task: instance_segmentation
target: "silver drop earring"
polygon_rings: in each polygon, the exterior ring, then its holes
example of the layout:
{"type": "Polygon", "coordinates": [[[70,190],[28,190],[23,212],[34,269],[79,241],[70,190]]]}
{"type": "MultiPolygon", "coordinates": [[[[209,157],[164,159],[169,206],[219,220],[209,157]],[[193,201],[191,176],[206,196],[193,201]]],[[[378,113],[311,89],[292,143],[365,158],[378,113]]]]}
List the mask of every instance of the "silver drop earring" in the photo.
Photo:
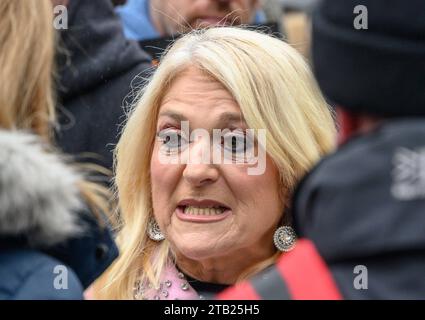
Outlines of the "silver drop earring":
{"type": "Polygon", "coordinates": [[[296,241],[296,235],[294,231],[291,227],[287,226],[281,226],[275,231],[274,236],[274,243],[277,249],[283,252],[287,252],[292,250],[294,248],[296,241]]]}
{"type": "Polygon", "coordinates": [[[147,231],[147,233],[150,239],[157,242],[161,241],[165,239],[165,237],[161,231],[157,223],[154,218],[151,218],[149,221],[147,231]]]}

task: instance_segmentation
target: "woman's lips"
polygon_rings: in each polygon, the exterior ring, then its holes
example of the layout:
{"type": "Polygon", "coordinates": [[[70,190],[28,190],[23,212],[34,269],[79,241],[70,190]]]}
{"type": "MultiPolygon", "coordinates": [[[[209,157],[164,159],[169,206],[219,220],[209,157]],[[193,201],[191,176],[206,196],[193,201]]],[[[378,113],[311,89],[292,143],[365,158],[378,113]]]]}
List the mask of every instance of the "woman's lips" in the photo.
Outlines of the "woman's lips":
{"type": "Polygon", "coordinates": [[[232,213],[231,209],[226,208],[222,213],[216,214],[212,214],[208,215],[204,214],[193,214],[185,213],[184,208],[185,210],[185,206],[178,206],[175,211],[177,218],[183,221],[194,222],[206,223],[213,222],[221,221],[225,219],[232,213]]]}

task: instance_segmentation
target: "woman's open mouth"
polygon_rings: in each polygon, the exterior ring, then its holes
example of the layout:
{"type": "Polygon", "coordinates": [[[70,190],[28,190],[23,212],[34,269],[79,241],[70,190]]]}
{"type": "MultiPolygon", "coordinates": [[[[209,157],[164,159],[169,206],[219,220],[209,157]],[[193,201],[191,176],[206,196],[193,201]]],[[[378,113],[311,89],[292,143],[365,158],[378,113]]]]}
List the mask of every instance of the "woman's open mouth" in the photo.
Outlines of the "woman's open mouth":
{"type": "Polygon", "coordinates": [[[213,222],[223,220],[232,213],[230,208],[212,200],[204,200],[200,201],[189,199],[180,202],[176,209],[176,213],[177,217],[181,220],[195,222],[213,222]]]}

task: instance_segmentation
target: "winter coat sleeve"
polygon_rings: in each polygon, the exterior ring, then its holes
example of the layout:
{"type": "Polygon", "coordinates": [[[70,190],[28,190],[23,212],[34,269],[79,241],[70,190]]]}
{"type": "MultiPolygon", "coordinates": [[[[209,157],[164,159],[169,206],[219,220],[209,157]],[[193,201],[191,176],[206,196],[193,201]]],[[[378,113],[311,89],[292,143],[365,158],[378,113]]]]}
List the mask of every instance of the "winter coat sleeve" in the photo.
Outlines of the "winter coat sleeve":
{"type": "Polygon", "coordinates": [[[25,274],[21,281],[19,287],[11,298],[14,300],[79,300],[83,299],[83,288],[79,280],[73,270],[57,261],[46,257],[46,259],[42,259],[39,264],[34,264],[30,271],[25,274]]]}

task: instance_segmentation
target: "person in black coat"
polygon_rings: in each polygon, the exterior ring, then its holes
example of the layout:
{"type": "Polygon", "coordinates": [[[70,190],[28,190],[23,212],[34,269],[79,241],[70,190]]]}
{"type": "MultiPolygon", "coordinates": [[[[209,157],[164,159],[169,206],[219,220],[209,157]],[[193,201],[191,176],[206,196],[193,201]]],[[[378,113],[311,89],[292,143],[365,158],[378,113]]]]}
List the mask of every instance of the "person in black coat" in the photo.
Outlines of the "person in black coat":
{"type": "Polygon", "coordinates": [[[58,73],[58,98],[59,104],[57,109],[59,116],[60,126],[57,132],[57,142],[64,152],[77,156],[79,162],[83,161],[98,164],[108,169],[112,169],[113,160],[112,151],[120,135],[121,123],[125,121],[126,109],[133,101],[133,91],[143,85],[143,79],[150,70],[151,66],[149,57],[139,48],[137,43],[126,40],[124,36],[119,18],[115,15],[113,5],[110,0],[96,0],[92,1],[70,0],[68,6],[68,29],[60,31],[59,49],[57,59],[58,73]]]}
{"type": "Polygon", "coordinates": [[[294,250],[281,258],[275,266],[264,274],[222,294],[221,299],[249,298],[283,299],[424,299],[425,293],[425,78],[425,2],[420,0],[410,1],[408,5],[396,0],[372,0],[359,2],[354,0],[324,0],[315,12],[313,22],[313,60],[318,81],[323,91],[336,106],[340,126],[338,151],[322,160],[302,181],[298,187],[293,200],[294,225],[300,240],[294,250]]]}
{"type": "Polygon", "coordinates": [[[58,155],[45,151],[45,147],[36,136],[22,132],[0,130],[0,228],[0,300],[9,299],[17,300],[26,299],[82,299],[84,290],[107,268],[118,255],[118,250],[113,240],[108,226],[98,219],[83,202],[77,185],[82,176],[66,165],[58,155]]]}

